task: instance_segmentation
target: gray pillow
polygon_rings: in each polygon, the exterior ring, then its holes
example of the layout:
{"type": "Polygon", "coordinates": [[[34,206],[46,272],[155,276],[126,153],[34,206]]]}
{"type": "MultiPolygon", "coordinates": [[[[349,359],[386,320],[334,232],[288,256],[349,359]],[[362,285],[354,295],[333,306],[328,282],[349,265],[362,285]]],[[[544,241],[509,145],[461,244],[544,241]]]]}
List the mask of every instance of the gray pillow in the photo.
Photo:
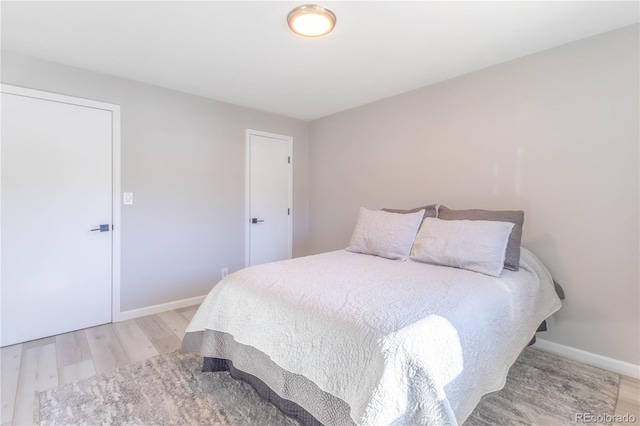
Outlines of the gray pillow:
{"type": "Polygon", "coordinates": [[[464,210],[453,210],[441,205],[438,209],[438,213],[437,218],[445,220],[482,220],[493,221],[510,222],[514,224],[507,243],[505,258],[505,268],[514,271],[519,271],[520,250],[524,218],[524,211],[498,211],[474,209],[464,210]]]}
{"type": "Polygon", "coordinates": [[[421,210],[425,210],[424,217],[425,218],[429,217],[433,218],[437,218],[437,205],[435,204],[433,205],[429,205],[406,210],[404,209],[397,209],[383,208],[382,211],[393,213],[406,214],[413,213],[417,212],[421,210]]]}

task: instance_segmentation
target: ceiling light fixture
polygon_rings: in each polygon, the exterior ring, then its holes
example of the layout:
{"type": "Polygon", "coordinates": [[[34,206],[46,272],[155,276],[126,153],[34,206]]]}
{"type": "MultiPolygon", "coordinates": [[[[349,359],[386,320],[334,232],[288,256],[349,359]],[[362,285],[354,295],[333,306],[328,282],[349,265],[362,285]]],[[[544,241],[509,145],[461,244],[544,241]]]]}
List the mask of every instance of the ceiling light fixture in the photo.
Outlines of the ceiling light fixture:
{"type": "Polygon", "coordinates": [[[313,4],[306,4],[295,8],[288,14],[287,19],[288,25],[293,32],[299,35],[307,37],[320,37],[329,33],[334,29],[336,22],[336,17],[334,13],[327,9],[313,4]]]}

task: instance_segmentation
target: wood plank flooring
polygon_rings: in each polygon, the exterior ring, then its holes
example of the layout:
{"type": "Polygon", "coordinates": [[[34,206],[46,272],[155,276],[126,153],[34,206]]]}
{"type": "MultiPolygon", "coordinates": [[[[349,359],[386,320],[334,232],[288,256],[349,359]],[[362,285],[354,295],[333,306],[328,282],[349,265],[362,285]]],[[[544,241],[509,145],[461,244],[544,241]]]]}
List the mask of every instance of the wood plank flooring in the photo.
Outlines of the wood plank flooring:
{"type": "Polygon", "coordinates": [[[640,424],[640,381],[631,377],[621,376],[621,380],[617,402],[615,413],[616,416],[622,416],[621,418],[622,422],[614,422],[613,426],[627,424],[640,424]],[[624,420],[624,415],[633,416],[635,419],[634,423],[624,420]]]}
{"type": "MultiPolygon", "coordinates": [[[[106,372],[119,367],[141,361],[179,348],[186,328],[198,308],[194,306],[127,321],[99,326],[2,348],[0,352],[1,374],[0,425],[32,425],[34,417],[34,399],[38,392],[106,372]]],[[[640,380],[622,376],[615,414],[621,416],[627,414],[635,416],[636,424],[640,424],[640,380]]]]}

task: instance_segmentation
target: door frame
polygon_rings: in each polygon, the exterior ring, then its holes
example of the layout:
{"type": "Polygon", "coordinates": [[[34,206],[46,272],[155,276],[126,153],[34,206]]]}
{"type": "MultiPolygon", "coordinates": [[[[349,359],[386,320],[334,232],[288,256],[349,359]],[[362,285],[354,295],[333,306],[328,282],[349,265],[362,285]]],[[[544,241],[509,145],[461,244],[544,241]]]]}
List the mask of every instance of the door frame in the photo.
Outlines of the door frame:
{"type": "MultiPolygon", "coordinates": [[[[6,84],[0,84],[0,92],[20,96],[57,102],[109,111],[112,115],[112,226],[112,238],[111,261],[112,271],[111,284],[112,288],[111,297],[111,321],[116,322],[120,320],[121,271],[121,205],[120,201],[121,185],[121,118],[119,105],[38,90],[6,84]]],[[[0,216],[1,212],[1,195],[0,197],[0,216]]]]}
{"type": "Polygon", "coordinates": [[[293,137],[285,135],[250,129],[246,129],[245,164],[245,267],[250,266],[250,257],[251,241],[250,237],[251,203],[251,190],[250,186],[251,170],[251,135],[266,137],[281,140],[288,142],[290,162],[289,169],[289,201],[290,214],[288,217],[288,258],[292,259],[292,244],[293,232],[292,227],[294,210],[293,207],[293,166],[294,162],[293,151],[293,137]]]}

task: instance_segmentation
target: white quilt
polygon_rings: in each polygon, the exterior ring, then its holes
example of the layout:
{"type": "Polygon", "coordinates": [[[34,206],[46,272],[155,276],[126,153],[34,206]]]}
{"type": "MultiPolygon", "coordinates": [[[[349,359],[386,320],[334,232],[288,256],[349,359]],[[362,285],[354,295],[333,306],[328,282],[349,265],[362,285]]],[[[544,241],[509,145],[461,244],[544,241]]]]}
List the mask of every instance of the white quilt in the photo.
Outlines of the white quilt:
{"type": "Polygon", "coordinates": [[[532,252],[522,249],[520,272],[504,271],[499,279],[470,271],[409,261],[401,262],[342,250],[247,268],[230,275],[214,287],[192,320],[186,332],[210,329],[231,334],[237,342],[254,347],[266,354],[283,369],[305,376],[323,390],[347,402],[354,422],[361,425],[454,425],[463,423],[483,395],[502,388],[509,368],[532,337],[539,324],[562,306],[548,272],[532,252]]]}

